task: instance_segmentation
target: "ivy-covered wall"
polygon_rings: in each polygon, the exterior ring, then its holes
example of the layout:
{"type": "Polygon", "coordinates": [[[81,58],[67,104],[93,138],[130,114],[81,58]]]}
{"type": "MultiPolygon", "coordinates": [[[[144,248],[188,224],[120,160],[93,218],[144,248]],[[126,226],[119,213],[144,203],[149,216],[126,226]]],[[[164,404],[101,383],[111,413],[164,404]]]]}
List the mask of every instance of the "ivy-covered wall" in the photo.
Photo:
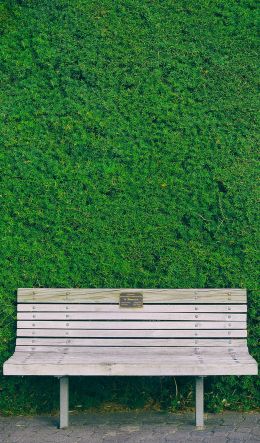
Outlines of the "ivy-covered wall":
{"type": "MultiPolygon", "coordinates": [[[[249,307],[249,344],[252,355],[259,360],[257,312],[260,306],[257,290],[259,257],[257,249],[259,220],[257,209],[257,73],[256,0],[116,0],[2,0],[0,4],[1,136],[0,163],[0,368],[14,350],[16,322],[16,287],[244,287],[248,289],[249,307]]],[[[168,408],[172,410],[193,406],[193,380],[188,378],[74,378],[71,383],[71,408],[168,408]]],[[[2,377],[0,381],[0,411],[4,413],[51,411],[58,407],[58,384],[56,379],[2,377]]],[[[224,408],[247,409],[259,406],[259,380],[255,377],[210,377],[206,382],[206,406],[209,411],[224,408]]]]}

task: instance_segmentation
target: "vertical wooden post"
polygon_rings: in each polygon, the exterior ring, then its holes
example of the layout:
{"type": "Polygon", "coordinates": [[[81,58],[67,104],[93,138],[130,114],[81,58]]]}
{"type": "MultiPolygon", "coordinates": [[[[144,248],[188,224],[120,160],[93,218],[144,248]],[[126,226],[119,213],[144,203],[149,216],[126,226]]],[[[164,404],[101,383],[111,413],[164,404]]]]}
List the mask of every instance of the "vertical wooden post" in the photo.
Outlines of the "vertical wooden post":
{"type": "Polygon", "coordinates": [[[60,378],[60,425],[60,429],[63,429],[68,427],[69,423],[69,380],[68,376],[65,376],[60,378]]]}
{"type": "Polygon", "coordinates": [[[203,377],[196,377],[196,426],[201,429],[204,425],[204,382],[203,377]]]}

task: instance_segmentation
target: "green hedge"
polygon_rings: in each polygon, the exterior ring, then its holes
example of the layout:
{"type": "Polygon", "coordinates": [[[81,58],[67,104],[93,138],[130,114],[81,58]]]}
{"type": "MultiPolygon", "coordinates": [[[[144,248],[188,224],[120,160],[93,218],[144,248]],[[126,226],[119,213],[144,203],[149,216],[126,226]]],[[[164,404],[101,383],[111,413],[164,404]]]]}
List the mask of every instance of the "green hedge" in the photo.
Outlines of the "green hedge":
{"type": "MultiPolygon", "coordinates": [[[[257,194],[257,73],[256,0],[175,0],[73,0],[3,0],[0,5],[1,59],[1,89],[0,214],[1,240],[0,255],[1,365],[14,351],[16,322],[16,288],[24,287],[247,287],[249,297],[249,344],[252,355],[259,360],[257,312],[260,308],[257,286],[258,277],[257,232],[259,220],[256,206],[257,194]]],[[[193,406],[193,380],[184,378],[78,378],[73,380],[71,407],[168,408],[174,410],[193,406]]],[[[3,413],[54,411],[58,404],[58,381],[51,379],[1,377],[0,408],[3,413]]],[[[219,410],[223,408],[247,409],[259,406],[259,380],[255,377],[211,377],[206,381],[207,410],[219,410]]]]}

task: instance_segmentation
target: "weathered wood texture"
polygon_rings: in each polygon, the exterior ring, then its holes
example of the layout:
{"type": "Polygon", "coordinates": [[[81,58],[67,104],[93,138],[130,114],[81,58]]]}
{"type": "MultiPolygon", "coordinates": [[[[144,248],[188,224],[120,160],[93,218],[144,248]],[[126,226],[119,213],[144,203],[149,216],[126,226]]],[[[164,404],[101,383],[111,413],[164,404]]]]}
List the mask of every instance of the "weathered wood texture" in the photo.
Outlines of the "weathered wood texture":
{"type": "Polygon", "coordinates": [[[216,362],[212,364],[208,363],[201,364],[192,362],[180,362],[176,360],[168,364],[164,363],[153,362],[149,364],[141,362],[137,362],[133,365],[120,363],[102,364],[97,363],[91,364],[83,364],[80,361],[78,364],[64,363],[59,363],[55,364],[47,362],[43,363],[17,363],[13,364],[11,359],[4,367],[4,371],[5,375],[24,375],[68,376],[66,375],[75,376],[144,376],[195,376],[202,375],[206,376],[215,375],[257,375],[257,367],[256,363],[239,365],[220,362],[216,362]]]}
{"type": "Polygon", "coordinates": [[[104,329],[108,330],[115,329],[156,329],[213,329],[246,329],[246,322],[223,322],[217,321],[213,322],[207,321],[166,321],[161,322],[159,321],[101,321],[57,321],[53,320],[45,321],[40,321],[37,320],[33,321],[18,321],[17,324],[18,328],[23,328],[56,329],[104,329]]]}
{"type": "Polygon", "coordinates": [[[193,347],[186,347],[172,348],[164,347],[160,348],[156,347],[137,347],[133,348],[119,347],[103,347],[88,349],[82,347],[77,351],[68,347],[63,348],[57,347],[43,347],[34,353],[27,350],[23,350],[19,347],[13,358],[13,362],[27,362],[28,359],[30,363],[63,362],[73,362],[85,364],[91,364],[98,362],[106,364],[124,362],[124,363],[135,364],[141,361],[148,364],[152,363],[155,357],[160,362],[162,358],[165,363],[170,363],[174,360],[183,361],[189,364],[190,360],[203,364],[203,362],[219,362],[223,361],[238,364],[244,362],[251,364],[253,360],[248,353],[247,348],[233,348],[193,347]]]}
{"type": "Polygon", "coordinates": [[[136,337],[141,338],[156,338],[160,337],[169,338],[186,338],[190,337],[213,338],[213,339],[220,338],[238,338],[247,337],[247,331],[244,329],[239,330],[239,329],[234,330],[230,329],[222,330],[205,330],[201,329],[193,330],[195,329],[185,330],[170,330],[172,329],[165,330],[145,329],[136,330],[122,329],[120,330],[92,329],[37,329],[39,328],[32,329],[17,329],[17,337],[87,337],[102,337],[106,338],[121,337],[128,337],[132,338],[136,337]]]}
{"type": "Polygon", "coordinates": [[[220,353],[217,348],[210,353],[204,348],[198,348],[187,353],[188,348],[179,349],[177,353],[175,348],[163,348],[165,352],[158,352],[158,348],[147,349],[146,353],[143,347],[139,348],[114,348],[114,352],[111,352],[111,348],[100,348],[98,353],[96,348],[94,352],[77,353],[37,352],[16,352],[12,358],[5,364],[5,372],[11,375],[97,375],[225,375],[257,374],[257,366],[255,360],[246,353],[236,353],[233,349],[229,352],[223,353],[223,348],[218,348],[222,351],[220,353]]]}
{"type": "Polygon", "coordinates": [[[17,316],[18,320],[62,320],[109,320],[140,320],[185,321],[210,321],[215,322],[219,321],[234,322],[246,322],[246,314],[209,313],[183,313],[179,312],[175,313],[157,313],[143,312],[140,310],[133,312],[128,312],[118,309],[118,312],[78,312],[73,312],[69,313],[63,312],[19,312],[17,316]]]}
{"type": "Polygon", "coordinates": [[[182,375],[254,374],[257,370],[256,362],[249,355],[246,343],[246,291],[238,289],[93,289],[18,289],[18,314],[16,352],[4,365],[4,374],[14,375],[182,375]],[[145,305],[141,308],[120,308],[119,303],[120,292],[142,292],[145,305]]]}
{"type": "Polygon", "coordinates": [[[171,355],[174,357],[178,355],[189,356],[197,352],[204,355],[210,355],[215,356],[217,352],[220,356],[220,358],[225,357],[233,351],[239,354],[239,357],[248,356],[248,350],[246,346],[235,350],[232,346],[226,347],[220,351],[217,346],[207,346],[203,347],[198,346],[182,347],[183,346],[175,347],[158,347],[151,345],[150,347],[141,345],[139,346],[135,346],[135,350],[128,350],[126,346],[116,345],[116,344],[112,347],[108,347],[104,345],[88,349],[84,346],[69,346],[71,345],[63,346],[51,346],[47,345],[43,346],[40,345],[36,346],[16,346],[16,351],[25,352],[35,351],[39,352],[70,353],[72,354],[77,353],[84,353],[84,350],[90,359],[90,355],[100,355],[102,356],[107,355],[110,359],[111,355],[116,357],[122,355],[126,356],[139,352],[143,355],[151,355],[151,352],[155,352],[155,355],[160,356],[166,356],[167,358],[171,355]]]}
{"type": "MultiPolygon", "coordinates": [[[[135,308],[124,309],[123,307],[120,311],[130,313],[137,313],[138,311],[144,313],[191,313],[247,313],[247,304],[220,304],[216,305],[212,304],[157,304],[144,304],[143,308],[139,310],[135,308]]],[[[63,304],[57,303],[18,303],[17,309],[18,313],[22,312],[77,312],[114,313],[118,313],[119,309],[118,304],[98,304],[94,303],[90,304],[70,303],[63,304]]]]}
{"type": "Polygon", "coordinates": [[[46,302],[51,303],[66,303],[70,302],[77,303],[118,303],[120,292],[143,292],[144,303],[215,303],[246,303],[246,290],[242,289],[138,289],[134,288],[104,289],[82,289],[60,288],[18,288],[18,303],[46,302]]]}
{"type": "Polygon", "coordinates": [[[167,339],[159,338],[155,339],[143,338],[137,339],[139,338],[130,339],[132,338],[103,338],[99,339],[95,338],[73,338],[69,339],[65,338],[31,338],[28,337],[24,338],[17,338],[16,343],[16,350],[20,349],[25,351],[25,347],[31,348],[28,350],[38,350],[38,347],[49,346],[60,346],[61,348],[69,346],[73,349],[77,350],[77,347],[87,347],[110,346],[134,347],[138,346],[181,347],[193,347],[197,346],[202,347],[206,346],[208,347],[212,346],[217,347],[246,347],[246,340],[240,339],[203,339],[185,338],[177,339],[165,338],[167,339]]]}

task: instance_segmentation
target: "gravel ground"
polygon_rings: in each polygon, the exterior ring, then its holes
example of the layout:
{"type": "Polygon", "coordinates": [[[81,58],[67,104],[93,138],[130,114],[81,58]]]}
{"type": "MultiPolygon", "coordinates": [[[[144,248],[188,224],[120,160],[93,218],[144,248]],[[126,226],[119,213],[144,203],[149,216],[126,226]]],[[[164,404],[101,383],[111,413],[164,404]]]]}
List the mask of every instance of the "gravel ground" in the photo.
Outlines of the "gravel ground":
{"type": "Polygon", "coordinates": [[[64,431],[57,428],[58,416],[51,417],[41,416],[29,417],[25,416],[7,417],[0,417],[0,443],[131,443],[165,443],[208,442],[221,443],[260,442],[260,413],[254,412],[246,413],[226,412],[222,414],[208,414],[205,418],[205,429],[197,430],[194,426],[194,414],[189,413],[181,414],[174,414],[155,412],[140,413],[126,412],[122,413],[103,413],[94,414],[86,413],[70,414],[70,427],[64,431]]]}

